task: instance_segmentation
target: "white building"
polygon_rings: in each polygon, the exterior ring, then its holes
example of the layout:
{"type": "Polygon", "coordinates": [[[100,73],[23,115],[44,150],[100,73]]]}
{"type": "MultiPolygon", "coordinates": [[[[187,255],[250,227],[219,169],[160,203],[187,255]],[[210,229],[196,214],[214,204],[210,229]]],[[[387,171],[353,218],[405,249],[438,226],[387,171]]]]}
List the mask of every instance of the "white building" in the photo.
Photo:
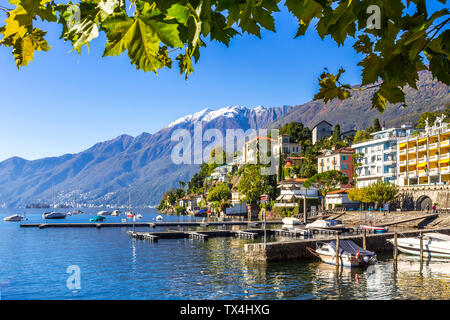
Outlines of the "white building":
{"type": "Polygon", "coordinates": [[[350,201],[350,200],[348,196],[348,191],[351,189],[341,189],[335,191],[329,192],[325,198],[325,208],[328,209],[333,209],[337,207],[342,207],[347,209],[351,208],[356,209],[360,206],[360,202],[358,201],[350,201]]]}
{"type": "Polygon", "coordinates": [[[229,167],[228,165],[223,165],[214,169],[212,173],[211,174],[211,178],[214,180],[222,182],[226,182],[228,177],[229,167]]]}
{"type": "Polygon", "coordinates": [[[275,200],[279,201],[275,204],[275,207],[294,207],[298,205],[298,201],[301,200],[306,199],[306,203],[312,199],[318,200],[319,198],[318,190],[314,188],[309,188],[307,189],[303,187],[303,183],[308,179],[301,178],[303,179],[298,178],[294,179],[288,179],[280,182],[278,186],[280,189],[280,196],[275,200]]]}
{"type": "Polygon", "coordinates": [[[396,183],[397,179],[397,142],[402,139],[411,135],[414,130],[408,125],[404,125],[400,128],[392,128],[372,133],[372,139],[361,143],[353,144],[352,147],[356,151],[356,155],[361,158],[359,160],[359,165],[356,169],[357,178],[356,179],[356,187],[365,187],[381,179],[386,182],[396,183]]]}

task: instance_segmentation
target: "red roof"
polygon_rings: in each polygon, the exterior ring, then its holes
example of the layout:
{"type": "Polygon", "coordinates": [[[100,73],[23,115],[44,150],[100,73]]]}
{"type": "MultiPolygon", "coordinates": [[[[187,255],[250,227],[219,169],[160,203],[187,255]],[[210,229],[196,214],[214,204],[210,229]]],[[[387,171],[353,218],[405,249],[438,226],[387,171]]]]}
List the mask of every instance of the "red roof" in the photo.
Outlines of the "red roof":
{"type": "Polygon", "coordinates": [[[333,192],[328,192],[328,194],[339,194],[348,193],[350,189],[338,189],[340,190],[331,191],[333,192]]]}

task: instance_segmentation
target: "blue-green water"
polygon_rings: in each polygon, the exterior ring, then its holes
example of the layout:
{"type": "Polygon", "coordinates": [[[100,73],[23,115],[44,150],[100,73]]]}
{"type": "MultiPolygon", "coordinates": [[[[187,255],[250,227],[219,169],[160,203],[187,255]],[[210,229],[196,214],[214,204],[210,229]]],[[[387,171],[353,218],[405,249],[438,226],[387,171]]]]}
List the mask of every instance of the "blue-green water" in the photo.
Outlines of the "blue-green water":
{"type": "MultiPolygon", "coordinates": [[[[432,261],[421,266],[417,258],[400,255],[397,272],[394,271],[390,255],[381,256],[379,263],[364,270],[337,269],[320,263],[292,262],[266,263],[250,263],[245,261],[243,247],[245,243],[251,241],[233,238],[213,238],[203,242],[184,239],[162,239],[156,243],[131,239],[126,233],[127,228],[52,228],[44,229],[19,227],[20,222],[4,222],[3,217],[16,213],[22,214],[24,210],[0,209],[0,299],[205,299],[412,299],[450,299],[450,261],[432,261]],[[71,274],[66,272],[69,266],[78,266],[80,271],[80,290],[66,285],[71,274]]],[[[100,210],[89,209],[85,214],[69,216],[64,220],[55,220],[51,222],[86,222],[100,210]]],[[[43,222],[41,215],[46,210],[26,209],[28,222],[43,222]]],[[[142,221],[153,221],[157,214],[153,209],[139,210],[144,217],[142,221]]],[[[193,220],[192,217],[165,216],[164,221],[193,220]]],[[[122,217],[107,217],[106,222],[120,221],[122,217]]]]}

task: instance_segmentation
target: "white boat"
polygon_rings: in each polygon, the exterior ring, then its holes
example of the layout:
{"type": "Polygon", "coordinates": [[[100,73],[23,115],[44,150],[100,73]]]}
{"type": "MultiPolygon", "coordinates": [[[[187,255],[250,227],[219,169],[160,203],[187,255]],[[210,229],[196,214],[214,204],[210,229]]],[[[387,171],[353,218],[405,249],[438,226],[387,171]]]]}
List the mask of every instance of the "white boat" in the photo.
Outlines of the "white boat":
{"type": "Polygon", "coordinates": [[[111,214],[111,216],[119,216],[120,215],[120,211],[118,210],[114,210],[111,214]]]}
{"type": "Polygon", "coordinates": [[[66,217],[66,215],[65,213],[53,212],[46,212],[48,213],[44,213],[42,216],[43,219],[62,219],[66,217]]]}
{"type": "Polygon", "coordinates": [[[3,218],[5,219],[2,220],[7,221],[22,221],[23,217],[17,214],[13,215],[3,218]]]}
{"type": "Polygon", "coordinates": [[[141,219],[144,217],[140,214],[137,214],[136,218],[137,216],[137,219],[141,219]]]}
{"type": "Polygon", "coordinates": [[[360,229],[365,230],[374,230],[375,233],[383,233],[388,232],[388,227],[382,227],[372,226],[364,225],[360,225],[360,229]]]}
{"type": "Polygon", "coordinates": [[[108,215],[112,215],[112,212],[106,211],[101,211],[97,213],[97,215],[102,216],[108,215]]]}
{"type": "MultiPolygon", "coordinates": [[[[423,236],[423,250],[424,256],[428,256],[428,258],[450,258],[450,236],[445,234],[437,233],[424,233],[423,236]]],[[[400,252],[402,252],[414,255],[420,255],[420,239],[418,235],[417,237],[413,237],[397,238],[397,247],[400,252]]],[[[394,239],[388,239],[388,241],[394,244],[394,239]]]]}
{"type": "Polygon", "coordinates": [[[305,227],[308,228],[322,228],[324,229],[332,227],[343,227],[342,221],[340,220],[323,220],[319,219],[315,221],[306,225],[305,227]]]}
{"type": "MultiPolygon", "coordinates": [[[[364,249],[360,247],[351,240],[339,240],[339,260],[338,264],[341,266],[350,267],[366,267],[373,264],[377,263],[377,258],[375,253],[364,249]]],[[[317,243],[317,248],[314,252],[318,255],[323,262],[329,264],[336,265],[336,242],[335,240],[328,243],[320,242],[317,243]]]]}
{"type": "Polygon", "coordinates": [[[160,215],[159,214],[156,218],[157,221],[162,221],[163,219],[164,218],[160,215]]]}
{"type": "Polygon", "coordinates": [[[283,218],[282,221],[284,225],[299,225],[303,224],[301,220],[297,218],[289,217],[285,217],[287,218],[283,218]]]}

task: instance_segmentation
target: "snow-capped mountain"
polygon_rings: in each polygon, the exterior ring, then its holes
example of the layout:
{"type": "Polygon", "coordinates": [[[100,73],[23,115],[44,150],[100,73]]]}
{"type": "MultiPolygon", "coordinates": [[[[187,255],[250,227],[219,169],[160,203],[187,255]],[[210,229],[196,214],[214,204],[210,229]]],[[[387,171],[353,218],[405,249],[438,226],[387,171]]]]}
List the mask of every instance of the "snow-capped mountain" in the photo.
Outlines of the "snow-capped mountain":
{"type": "Polygon", "coordinates": [[[79,153],[30,161],[16,157],[0,162],[0,203],[5,203],[10,206],[21,206],[31,202],[52,202],[52,185],[59,201],[73,201],[75,189],[78,200],[85,200],[95,204],[110,203],[126,204],[128,200],[128,193],[131,189],[133,205],[149,205],[158,203],[163,193],[172,187],[176,187],[180,180],[187,181],[198,169],[198,165],[177,165],[173,163],[170,156],[175,143],[171,141],[172,133],[179,128],[188,129],[192,134],[195,124],[202,123],[204,130],[211,128],[219,129],[225,136],[226,129],[256,129],[267,128],[271,123],[290,110],[292,107],[274,108],[246,108],[239,105],[216,110],[208,109],[180,118],[154,134],[144,133],[136,137],[122,135],[114,139],[99,143],[88,149],[79,153]]]}
{"type": "Polygon", "coordinates": [[[170,123],[167,127],[183,126],[195,124],[200,122],[204,123],[208,123],[215,120],[230,120],[241,124],[241,128],[250,127],[257,129],[258,128],[265,128],[282,114],[286,114],[292,107],[274,108],[268,108],[261,106],[254,108],[247,108],[243,106],[233,106],[231,107],[226,107],[216,110],[214,110],[207,108],[193,114],[182,117],[170,123]]]}

